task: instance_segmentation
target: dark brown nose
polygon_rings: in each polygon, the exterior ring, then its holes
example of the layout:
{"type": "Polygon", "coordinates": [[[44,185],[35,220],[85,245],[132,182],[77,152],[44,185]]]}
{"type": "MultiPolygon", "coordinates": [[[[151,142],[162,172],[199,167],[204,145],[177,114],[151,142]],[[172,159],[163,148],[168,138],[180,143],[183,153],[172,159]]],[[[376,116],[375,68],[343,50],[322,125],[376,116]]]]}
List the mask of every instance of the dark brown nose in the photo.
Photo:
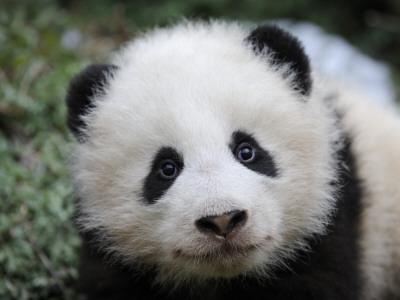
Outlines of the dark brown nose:
{"type": "Polygon", "coordinates": [[[203,217],[196,221],[195,223],[198,229],[202,232],[209,234],[225,237],[229,234],[235,229],[240,227],[244,225],[247,220],[247,212],[239,210],[233,210],[235,211],[228,212],[218,216],[211,216],[203,217]]]}

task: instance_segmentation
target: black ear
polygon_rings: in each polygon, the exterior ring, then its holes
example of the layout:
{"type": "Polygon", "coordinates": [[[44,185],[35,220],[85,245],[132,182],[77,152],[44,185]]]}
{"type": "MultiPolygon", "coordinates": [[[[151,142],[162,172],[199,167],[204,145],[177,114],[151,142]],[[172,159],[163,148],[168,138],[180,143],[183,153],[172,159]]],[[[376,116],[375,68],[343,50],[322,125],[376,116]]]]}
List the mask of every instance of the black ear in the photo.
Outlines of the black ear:
{"type": "Polygon", "coordinates": [[[287,64],[290,66],[290,70],[295,73],[294,82],[298,91],[303,95],[310,95],[312,83],[310,72],[310,67],[309,60],[300,42],[293,36],[289,33],[278,27],[273,25],[262,25],[253,30],[247,38],[246,41],[251,44],[255,53],[259,55],[265,51],[272,54],[272,64],[279,66],[283,64],[287,64]]]}
{"type": "Polygon", "coordinates": [[[104,92],[108,80],[118,68],[117,66],[105,64],[94,64],[87,67],[72,79],[67,93],[66,102],[68,110],[67,123],[68,127],[78,140],[80,142],[84,142],[86,138],[83,134],[82,130],[87,126],[81,117],[89,113],[91,109],[95,107],[94,96],[104,92]]]}

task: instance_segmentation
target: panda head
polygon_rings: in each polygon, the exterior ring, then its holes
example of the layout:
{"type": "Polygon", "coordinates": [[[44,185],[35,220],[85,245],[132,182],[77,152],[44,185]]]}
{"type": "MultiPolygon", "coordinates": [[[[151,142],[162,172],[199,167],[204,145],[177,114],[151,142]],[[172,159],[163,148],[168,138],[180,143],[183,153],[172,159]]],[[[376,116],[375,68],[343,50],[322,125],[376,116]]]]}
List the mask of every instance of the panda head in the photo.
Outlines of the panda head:
{"type": "Polygon", "coordinates": [[[325,230],[334,206],[332,182],[335,178],[335,161],[332,145],[334,138],[333,123],[327,111],[311,90],[310,66],[298,40],[275,26],[262,26],[250,32],[235,24],[212,22],[179,24],[172,28],[155,30],[133,41],[117,56],[113,65],[92,65],[74,78],[70,86],[67,102],[69,110],[68,125],[79,141],[74,157],[73,170],[78,199],[78,225],[82,231],[94,232],[99,246],[127,264],[134,263],[158,268],[158,281],[184,282],[188,280],[200,282],[212,278],[229,278],[240,275],[269,275],[275,266],[281,266],[297,249],[307,247],[306,239],[325,230]]]}

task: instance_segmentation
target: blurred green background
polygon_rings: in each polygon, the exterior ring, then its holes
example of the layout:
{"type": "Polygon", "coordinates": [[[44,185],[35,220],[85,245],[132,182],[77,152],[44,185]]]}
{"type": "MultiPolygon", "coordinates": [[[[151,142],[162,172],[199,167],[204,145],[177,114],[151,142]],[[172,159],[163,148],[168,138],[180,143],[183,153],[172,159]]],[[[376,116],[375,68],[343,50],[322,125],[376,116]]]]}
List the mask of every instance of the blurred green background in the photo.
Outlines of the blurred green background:
{"type": "Polygon", "coordinates": [[[68,161],[72,147],[72,138],[66,128],[64,98],[70,78],[90,62],[106,62],[110,53],[141,30],[156,25],[165,25],[183,18],[207,18],[211,17],[258,22],[279,18],[310,21],[320,25],[329,32],[341,35],[368,55],[388,63],[397,88],[400,80],[400,0],[300,0],[279,1],[247,0],[174,0],[170,1],[152,0],[121,1],[77,0],[0,0],[0,299],[80,299],[75,289],[80,241],[72,223],[73,209],[73,193],[68,172],[68,161]],[[74,47],[63,46],[63,38],[68,34],[74,38],[78,32],[81,38],[74,47]]]}

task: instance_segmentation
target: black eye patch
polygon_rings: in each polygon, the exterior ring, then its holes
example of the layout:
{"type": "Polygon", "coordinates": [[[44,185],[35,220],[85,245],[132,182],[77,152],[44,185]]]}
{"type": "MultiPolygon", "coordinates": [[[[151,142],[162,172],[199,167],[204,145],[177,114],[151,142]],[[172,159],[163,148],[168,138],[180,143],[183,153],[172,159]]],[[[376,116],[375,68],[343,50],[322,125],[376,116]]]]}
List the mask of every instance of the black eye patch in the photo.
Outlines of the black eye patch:
{"type": "Polygon", "coordinates": [[[271,155],[258,144],[254,137],[242,131],[235,131],[232,135],[232,140],[230,144],[231,150],[234,156],[241,164],[245,166],[251,170],[264,175],[271,177],[278,177],[278,171],[275,163],[271,155]]]}
{"type": "Polygon", "coordinates": [[[175,180],[179,175],[183,169],[184,165],[183,158],[174,148],[170,147],[162,147],[157,153],[153,159],[150,172],[144,181],[143,192],[143,196],[147,203],[152,204],[162,197],[165,193],[172,185],[175,180]]]}

